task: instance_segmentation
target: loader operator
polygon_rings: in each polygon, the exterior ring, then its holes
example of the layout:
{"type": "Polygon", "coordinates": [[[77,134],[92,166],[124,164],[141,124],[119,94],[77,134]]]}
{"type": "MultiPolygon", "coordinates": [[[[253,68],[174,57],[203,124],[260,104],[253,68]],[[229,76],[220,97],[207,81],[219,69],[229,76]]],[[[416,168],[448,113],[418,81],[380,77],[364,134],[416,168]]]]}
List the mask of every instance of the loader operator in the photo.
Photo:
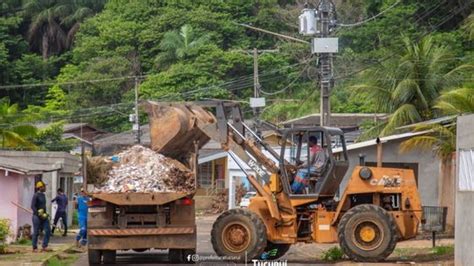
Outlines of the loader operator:
{"type": "Polygon", "coordinates": [[[306,160],[299,165],[298,166],[298,170],[291,186],[292,190],[294,194],[302,194],[305,188],[308,184],[309,178],[310,175],[314,175],[319,176],[324,170],[326,166],[327,157],[325,152],[323,148],[317,144],[317,138],[314,136],[310,136],[308,140],[309,152],[309,160],[306,160]]]}

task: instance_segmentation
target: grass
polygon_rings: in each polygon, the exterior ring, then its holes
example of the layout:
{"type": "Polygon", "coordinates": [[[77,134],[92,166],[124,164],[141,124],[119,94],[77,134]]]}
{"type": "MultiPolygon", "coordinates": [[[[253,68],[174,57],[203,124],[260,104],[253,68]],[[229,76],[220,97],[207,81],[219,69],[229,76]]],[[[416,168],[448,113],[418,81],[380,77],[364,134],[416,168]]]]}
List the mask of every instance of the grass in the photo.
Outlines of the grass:
{"type": "Polygon", "coordinates": [[[79,257],[79,255],[75,254],[69,254],[63,253],[56,256],[55,256],[48,260],[47,263],[48,266],[68,266],[73,264],[79,257]]]}
{"type": "Polygon", "coordinates": [[[328,250],[323,252],[321,259],[324,261],[337,261],[342,259],[344,255],[343,251],[338,247],[333,247],[328,250]]]}
{"type": "Polygon", "coordinates": [[[20,239],[13,243],[16,245],[26,245],[30,246],[32,245],[32,241],[29,239],[21,238],[23,239],[20,239]]]}
{"type": "Polygon", "coordinates": [[[435,255],[439,255],[440,256],[448,254],[454,254],[454,246],[452,245],[448,245],[446,246],[437,246],[431,249],[431,253],[435,255]]]}

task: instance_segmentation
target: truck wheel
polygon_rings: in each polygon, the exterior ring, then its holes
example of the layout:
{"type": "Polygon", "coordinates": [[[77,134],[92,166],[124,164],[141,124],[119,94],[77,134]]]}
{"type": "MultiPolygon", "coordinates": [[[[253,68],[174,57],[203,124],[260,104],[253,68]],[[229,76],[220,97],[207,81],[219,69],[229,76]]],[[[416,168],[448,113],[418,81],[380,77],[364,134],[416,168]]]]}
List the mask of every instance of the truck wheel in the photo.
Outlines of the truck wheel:
{"type": "Polygon", "coordinates": [[[103,252],[102,250],[103,262],[105,264],[115,264],[116,262],[116,250],[104,250],[103,252]]]}
{"type": "Polygon", "coordinates": [[[264,251],[260,257],[260,259],[267,260],[275,260],[281,257],[286,254],[286,252],[290,249],[291,245],[292,244],[285,244],[275,243],[268,241],[266,247],[264,251]]]}
{"type": "Polygon", "coordinates": [[[92,265],[101,264],[102,256],[101,250],[89,249],[88,250],[88,259],[89,265],[92,265]]]}
{"type": "Polygon", "coordinates": [[[263,252],[267,244],[266,229],[262,221],[258,215],[246,209],[232,209],[221,214],[214,223],[211,233],[211,241],[214,249],[218,256],[223,256],[234,257],[236,261],[243,262],[258,258],[263,252]]]}
{"type": "Polygon", "coordinates": [[[383,260],[393,252],[397,242],[397,228],[393,217],[382,208],[378,206],[370,204],[362,204],[351,209],[344,214],[338,225],[338,236],[340,245],[345,254],[351,259],[357,261],[375,262],[383,260]]]}

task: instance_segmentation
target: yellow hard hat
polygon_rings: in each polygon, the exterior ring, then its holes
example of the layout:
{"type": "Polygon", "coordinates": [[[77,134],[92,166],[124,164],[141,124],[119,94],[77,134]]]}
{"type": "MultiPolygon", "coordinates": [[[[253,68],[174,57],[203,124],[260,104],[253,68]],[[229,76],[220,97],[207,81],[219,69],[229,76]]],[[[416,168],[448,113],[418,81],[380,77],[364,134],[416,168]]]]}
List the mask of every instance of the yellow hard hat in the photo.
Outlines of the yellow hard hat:
{"type": "Polygon", "coordinates": [[[42,181],[38,181],[36,184],[36,188],[40,188],[45,186],[45,185],[42,181]]]}

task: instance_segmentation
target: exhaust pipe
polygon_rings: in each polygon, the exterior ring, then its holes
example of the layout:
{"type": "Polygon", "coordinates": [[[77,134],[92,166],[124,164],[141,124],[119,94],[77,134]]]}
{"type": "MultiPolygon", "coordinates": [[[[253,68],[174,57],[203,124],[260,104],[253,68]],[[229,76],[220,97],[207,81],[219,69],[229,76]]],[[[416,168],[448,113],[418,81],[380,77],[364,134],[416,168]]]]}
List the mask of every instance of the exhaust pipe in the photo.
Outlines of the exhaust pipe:
{"type": "Polygon", "coordinates": [[[364,154],[359,154],[359,164],[360,166],[364,166],[366,165],[365,163],[365,159],[366,155],[364,154]]]}
{"type": "Polygon", "coordinates": [[[377,167],[382,167],[382,159],[383,153],[382,146],[382,142],[378,136],[376,140],[377,146],[377,167]]]}

